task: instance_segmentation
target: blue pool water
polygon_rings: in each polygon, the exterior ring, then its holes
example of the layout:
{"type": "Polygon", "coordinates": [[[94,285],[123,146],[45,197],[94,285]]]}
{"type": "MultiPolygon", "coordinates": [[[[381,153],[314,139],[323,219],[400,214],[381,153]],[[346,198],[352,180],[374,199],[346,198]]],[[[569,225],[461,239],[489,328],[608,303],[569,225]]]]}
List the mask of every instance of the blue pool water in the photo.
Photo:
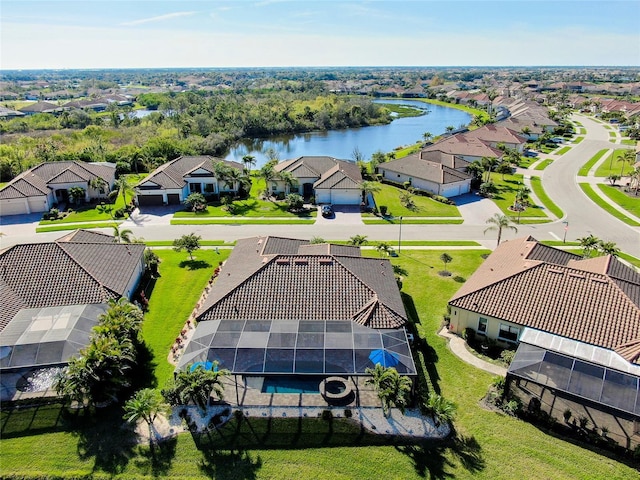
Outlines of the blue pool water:
{"type": "Polygon", "coordinates": [[[279,377],[265,377],[261,392],[266,393],[293,393],[298,394],[302,393],[309,394],[319,394],[319,385],[322,379],[317,377],[290,377],[283,376],[279,377]]]}

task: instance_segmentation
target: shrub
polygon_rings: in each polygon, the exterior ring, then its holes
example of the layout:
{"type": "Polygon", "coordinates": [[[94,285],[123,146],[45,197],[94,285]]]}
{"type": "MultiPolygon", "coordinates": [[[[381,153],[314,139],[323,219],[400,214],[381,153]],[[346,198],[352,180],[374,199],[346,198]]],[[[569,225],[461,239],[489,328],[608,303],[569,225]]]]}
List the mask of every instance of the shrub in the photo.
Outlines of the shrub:
{"type": "Polygon", "coordinates": [[[292,193],[286,196],[286,201],[289,211],[300,211],[304,205],[304,201],[303,197],[298,194],[292,193]]]}
{"type": "Polygon", "coordinates": [[[333,419],[333,414],[331,410],[328,410],[326,409],[322,411],[322,419],[326,421],[329,421],[333,419]]]}
{"type": "Polygon", "coordinates": [[[114,213],[114,218],[124,218],[126,215],[127,211],[125,207],[117,209],[114,213]]]}
{"type": "Polygon", "coordinates": [[[353,414],[351,409],[345,409],[344,414],[345,418],[352,418],[353,414]]]}
{"type": "Polygon", "coordinates": [[[386,216],[387,215],[388,207],[386,205],[383,205],[379,206],[379,211],[382,216],[386,216]]]}
{"type": "Polygon", "coordinates": [[[511,400],[504,404],[502,408],[505,413],[512,416],[516,416],[519,412],[520,411],[522,406],[520,401],[516,398],[511,399],[511,400]]]}
{"type": "Polygon", "coordinates": [[[563,413],[563,416],[565,423],[569,423],[570,420],[572,416],[572,414],[571,410],[567,408],[563,413]]]}
{"type": "Polygon", "coordinates": [[[500,354],[500,358],[503,363],[507,366],[509,366],[513,360],[513,359],[515,355],[515,350],[505,349],[507,350],[503,350],[500,354]]]}
{"type": "Polygon", "coordinates": [[[462,338],[466,340],[467,344],[472,344],[475,340],[475,333],[476,333],[474,329],[470,327],[466,327],[463,332],[462,337],[462,338]]]}

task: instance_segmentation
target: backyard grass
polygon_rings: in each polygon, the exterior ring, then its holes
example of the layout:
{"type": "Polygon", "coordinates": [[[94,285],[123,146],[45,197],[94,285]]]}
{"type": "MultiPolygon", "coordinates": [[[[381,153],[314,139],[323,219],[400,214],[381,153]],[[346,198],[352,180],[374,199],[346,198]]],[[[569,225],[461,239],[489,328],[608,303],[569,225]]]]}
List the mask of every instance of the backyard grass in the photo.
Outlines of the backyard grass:
{"type": "Polygon", "coordinates": [[[572,147],[566,146],[554,153],[557,155],[563,155],[570,151],[572,147]]]}
{"type": "Polygon", "coordinates": [[[391,185],[379,183],[380,191],[374,194],[375,203],[379,210],[381,206],[387,206],[387,215],[399,217],[460,217],[460,213],[455,205],[447,205],[436,201],[430,198],[414,194],[413,198],[416,208],[411,210],[407,208],[400,203],[400,195],[406,191],[402,189],[391,185]]]}
{"type": "MultiPolygon", "coordinates": [[[[233,421],[220,431],[211,433],[214,443],[224,447],[199,450],[190,434],[183,434],[153,449],[145,445],[133,445],[130,430],[119,428],[121,411],[107,408],[99,417],[82,418],[83,412],[64,413],[55,405],[37,409],[3,410],[0,414],[2,429],[2,476],[6,478],[208,478],[231,479],[365,479],[387,477],[395,479],[483,479],[510,480],[516,478],[575,479],[622,479],[639,478],[636,470],[603,454],[558,438],[518,419],[483,409],[479,403],[491,381],[492,376],[464,363],[451,353],[445,340],[437,335],[448,300],[460,286],[454,277],[469,278],[489,251],[449,251],[445,249],[429,251],[406,251],[392,261],[408,271],[403,287],[409,313],[418,333],[429,343],[428,358],[436,362],[431,377],[434,387],[458,405],[455,440],[445,443],[422,443],[415,445],[368,446],[367,442],[378,443],[383,439],[361,434],[359,430],[335,420],[329,426],[316,419],[304,423],[280,419],[250,419],[250,431],[233,421]],[[447,268],[453,273],[452,277],[439,277],[438,272],[442,267],[440,257],[446,251],[453,259],[447,268]],[[231,451],[223,438],[231,439],[237,430],[245,434],[231,451]],[[257,436],[261,446],[255,447],[257,436]]],[[[168,298],[161,304],[151,304],[149,309],[173,308],[170,302],[180,299],[176,281],[167,281],[179,268],[175,267],[186,254],[178,254],[174,260],[164,259],[154,295],[160,292],[168,298]],[[168,283],[167,290],[161,290],[163,281],[168,283]]],[[[166,329],[167,321],[175,323],[171,329],[181,325],[165,314],[154,329],[166,329]]],[[[148,342],[160,346],[160,339],[148,338],[149,325],[143,332],[148,342]]],[[[366,250],[365,255],[376,257],[376,252],[366,250]]],[[[176,334],[167,332],[169,342],[176,334]]]]}
{"type": "Polygon", "coordinates": [[[620,212],[603,199],[596,193],[591,184],[585,183],[580,183],[579,185],[582,189],[585,194],[595,203],[610,214],[628,225],[633,226],[640,226],[640,223],[639,223],[620,212]]]}
{"type": "Polygon", "coordinates": [[[610,150],[604,149],[598,152],[586,163],[581,167],[578,173],[578,176],[588,176],[589,171],[593,168],[596,163],[610,150]]]}
{"type": "Polygon", "coordinates": [[[396,150],[394,150],[395,158],[397,159],[402,158],[414,153],[418,152],[422,147],[422,142],[417,142],[416,144],[400,148],[396,150]]]}
{"type": "Polygon", "coordinates": [[[534,170],[543,170],[553,163],[553,159],[547,159],[542,161],[535,166],[534,170]]]}
{"type": "MultiPolygon", "coordinates": [[[[523,184],[523,176],[520,174],[508,174],[504,175],[495,173],[491,173],[491,179],[498,189],[498,192],[492,199],[505,215],[512,217],[512,220],[517,218],[517,213],[508,209],[513,206],[515,202],[515,195],[517,191],[523,184]]],[[[521,213],[521,217],[542,217],[546,218],[547,216],[540,206],[531,204],[528,208],[521,213]]]]}
{"type": "Polygon", "coordinates": [[[546,209],[558,218],[562,218],[564,214],[560,208],[555,204],[547,194],[543,188],[542,183],[540,177],[535,176],[530,178],[531,185],[531,189],[542,203],[546,209]]]}
{"type": "Polygon", "coordinates": [[[619,188],[603,184],[599,184],[598,187],[604,194],[631,214],[637,217],[640,217],[640,196],[636,196],[634,195],[630,196],[619,188]]]}
{"type": "Polygon", "coordinates": [[[629,174],[633,169],[632,165],[620,161],[626,149],[615,149],[611,156],[598,167],[595,173],[595,177],[607,177],[613,175],[624,176],[629,174]]]}
{"type": "Polygon", "coordinates": [[[145,341],[153,353],[156,366],[154,371],[158,387],[162,387],[166,381],[172,374],[174,367],[167,360],[167,355],[175,339],[179,334],[200,296],[207,282],[220,261],[224,261],[232,250],[226,250],[199,250],[194,252],[194,261],[190,261],[188,254],[171,250],[154,250],[161,261],[159,268],[159,279],[148,286],[146,295],[149,300],[149,306],[144,318],[142,334],[145,341]]]}
{"type": "Polygon", "coordinates": [[[486,111],[478,109],[473,108],[465,105],[449,103],[433,99],[424,99],[420,98],[418,99],[411,99],[414,100],[421,101],[427,103],[441,106],[460,110],[464,111],[468,113],[473,116],[478,116],[486,120],[489,120],[489,117],[486,111]]]}

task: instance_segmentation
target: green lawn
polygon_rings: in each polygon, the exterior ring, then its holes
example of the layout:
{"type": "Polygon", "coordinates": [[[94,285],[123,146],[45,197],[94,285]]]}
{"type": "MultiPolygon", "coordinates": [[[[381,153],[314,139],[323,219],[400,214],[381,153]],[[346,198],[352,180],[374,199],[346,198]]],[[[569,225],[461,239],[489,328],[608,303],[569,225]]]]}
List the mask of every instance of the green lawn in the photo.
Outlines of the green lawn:
{"type": "Polygon", "coordinates": [[[416,144],[401,148],[397,150],[394,150],[395,158],[397,159],[402,158],[414,153],[418,152],[422,147],[422,142],[417,142],[416,144]]]}
{"type": "Polygon", "coordinates": [[[51,225],[51,224],[44,226],[40,227],[36,227],[36,233],[74,230],[80,228],[84,229],[97,228],[112,228],[122,222],[87,222],[85,223],[64,223],[51,225]]]}
{"type": "Polygon", "coordinates": [[[621,142],[621,144],[625,145],[629,145],[633,146],[637,144],[637,141],[632,139],[626,138],[628,139],[623,139],[621,142]]]}
{"type": "MultiPolygon", "coordinates": [[[[39,225],[58,225],[64,223],[87,222],[91,222],[108,220],[112,220],[112,213],[98,211],[96,204],[91,204],[89,205],[84,205],[76,208],[71,206],[69,208],[74,209],[73,213],[66,215],[63,219],[51,221],[45,220],[40,221],[39,225]]],[[[112,212],[124,207],[124,201],[122,196],[118,196],[114,204],[112,204],[112,212]]],[[[127,201],[131,201],[131,196],[127,195],[127,201]]]]}
{"type": "Polygon", "coordinates": [[[564,214],[560,208],[556,205],[546,193],[542,186],[542,183],[540,177],[531,177],[531,188],[538,198],[549,211],[558,218],[562,218],[564,214]]]}
{"type": "Polygon", "coordinates": [[[553,163],[553,159],[546,159],[537,164],[534,169],[537,170],[541,170],[539,171],[546,169],[549,165],[553,163]]]}
{"type": "Polygon", "coordinates": [[[631,214],[637,217],[640,217],[640,196],[629,196],[618,188],[609,185],[599,184],[598,187],[608,197],[631,214]]]}
{"type": "MultiPolygon", "coordinates": [[[[489,251],[449,251],[445,249],[430,251],[405,251],[392,262],[406,268],[408,275],[404,283],[405,300],[417,331],[429,344],[428,358],[433,360],[431,380],[444,396],[457,402],[456,441],[446,443],[428,443],[411,446],[375,445],[384,439],[361,434],[359,430],[335,420],[330,426],[315,419],[302,423],[284,419],[250,419],[251,430],[247,424],[237,425],[235,419],[218,433],[212,432],[213,443],[223,447],[200,450],[188,433],[153,449],[131,444],[131,434],[120,428],[118,409],[107,409],[96,418],[82,419],[82,412],[67,414],[54,405],[33,409],[2,411],[0,415],[2,430],[2,477],[7,478],[185,478],[250,479],[365,479],[378,478],[409,479],[483,479],[510,480],[515,478],[574,479],[622,479],[639,478],[636,470],[587,448],[557,438],[539,428],[517,419],[484,409],[479,405],[492,377],[464,363],[451,353],[444,339],[436,335],[446,311],[446,302],[460,286],[453,277],[468,278],[482,261],[481,255],[489,251]],[[440,277],[437,272],[443,268],[439,257],[445,251],[453,258],[447,269],[453,272],[452,277],[440,277]],[[225,442],[236,439],[233,451],[225,442]]],[[[199,295],[200,271],[181,271],[179,264],[186,254],[162,253],[161,276],[153,293],[167,298],[161,303],[152,296],[143,334],[154,350],[171,341],[194,300],[181,292],[193,288],[199,295]],[[149,320],[152,312],[170,308],[152,324],[149,320]],[[186,304],[176,309],[175,303],[186,304]]],[[[208,264],[217,261],[212,252],[207,252],[203,258],[208,264]]],[[[375,251],[366,251],[364,255],[377,256],[375,251]]]]}
{"type": "Polygon", "coordinates": [[[607,177],[613,175],[628,175],[633,169],[632,165],[619,161],[626,150],[627,149],[616,149],[608,159],[599,166],[595,173],[595,177],[607,177]]]}
{"type": "Polygon", "coordinates": [[[174,219],[187,219],[214,217],[230,218],[239,217],[292,217],[311,218],[316,216],[317,211],[314,209],[307,213],[298,215],[288,211],[286,203],[282,201],[275,202],[259,199],[260,192],[265,190],[264,180],[255,176],[252,180],[252,186],[249,198],[245,200],[234,200],[232,213],[223,208],[223,205],[218,202],[209,205],[206,210],[201,212],[182,211],[174,213],[174,219]]]}
{"type": "Polygon", "coordinates": [[[577,137],[575,140],[574,139],[572,143],[577,144],[581,143],[584,139],[586,137],[581,136],[577,137]]]}
{"type": "Polygon", "coordinates": [[[593,166],[610,150],[604,149],[598,152],[586,163],[581,167],[578,173],[578,176],[587,176],[589,171],[593,168],[593,166]]]}
{"type": "Polygon", "coordinates": [[[199,250],[194,253],[194,262],[191,262],[187,253],[155,249],[157,254],[161,261],[159,268],[160,278],[149,287],[146,295],[149,300],[149,308],[145,315],[142,333],[145,341],[153,352],[156,365],[155,372],[158,387],[162,387],[175,368],[167,362],[167,355],[175,339],[179,334],[200,296],[207,282],[220,262],[227,258],[232,250],[222,249],[217,254],[215,250],[199,250]]]}
{"type": "Polygon", "coordinates": [[[187,219],[183,218],[173,219],[170,221],[171,225],[204,225],[227,224],[261,225],[278,224],[314,224],[316,219],[300,219],[292,218],[286,219],[272,218],[268,219],[254,218],[227,218],[205,217],[201,218],[187,219]]]}
{"type": "Polygon", "coordinates": [[[416,217],[460,217],[460,213],[455,205],[447,205],[436,201],[430,198],[418,195],[413,195],[413,200],[417,206],[414,210],[410,210],[402,205],[399,197],[405,190],[391,185],[379,183],[380,191],[374,194],[375,203],[378,208],[384,205],[388,207],[387,214],[391,216],[416,217]]]}
{"type": "Polygon", "coordinates": [[[572,147],[566,146],[554,153],[557,155],[563,155],[570,151],[572,147]]]}
{"type": "Polygon", "coordinates": [[[617,137],[617,133],[613,131],[609,131],[611,132],[607,132],[609,133],[609,137],[613,138],[617,137]]]}
{"type": "MultiPolygon", "coordinates": [[[[497,187],[499,191],[492,199],[505,215],[513,218],[517,218],[517,213],[508,209],[515,203],[515,195],[517,191],[523,184],[523,176],[520,174],[509,174],[505,175],[493,173],[491,175],[492,180],[497,187]]],[[[532,200],[530,200],[531,206],[521,213],[521,217],[548,217],[539,206],[532,204],[532,200]]]]}
{"type": "Polygon", "coordinates": [[[580,183],[579,185],[588,197],[595,203],[610,214],[616,218],[631,226],[640,226],[640,223],[639,223],[620,212],[599,196],[594,190],[591,184],[585,183],[580,183]]]}

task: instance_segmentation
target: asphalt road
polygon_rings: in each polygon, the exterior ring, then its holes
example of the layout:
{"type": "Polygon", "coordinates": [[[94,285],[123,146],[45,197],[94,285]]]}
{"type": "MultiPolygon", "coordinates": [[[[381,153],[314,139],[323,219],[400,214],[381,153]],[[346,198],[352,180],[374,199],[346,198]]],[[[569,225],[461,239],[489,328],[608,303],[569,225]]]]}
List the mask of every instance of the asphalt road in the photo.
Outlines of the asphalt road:
{"type": "MultiPolygon", "coordinates": [[[[169,216],[155,218],[150,221],[137,224],[127,221],[125,227],[131,229],[134,235],[151,241],[173,239],[183,234],[193,232],[208,240],[220,240],[231,241],[240,238],[262,235],[273,235],[300,238],[322,237],[328,240],[345,240],[356,234],[365,235],[372,241],[388,241],[396,244],[401,234],[402,240],[474,240],[490,248],[496,247],[496,232],[484,233],[487,227],[485,221],[497,211],[494,202],[476,197],[468,196],[464,199],[472,204],[464,208],[472,209],[473,215],[465,217],[465,223],[458,225],[403,225],[401,233],[399,225],[365,225],[358,221],[325,221],[310,225],[193,225],[185,226],[169,225],[169,216]]],[[[539,240],[562,240],[565,233],[565,221],[569,222],[566,238],[568,242],[592,234],[606,241],[613,241],[623,251],[640,259],[640,228],[629,226],[611,216],[586,197],[578,185],[576,178],[579,168],[601,149],[615,147],[609,140],[608,131],[600,124],[582,115],[575,115],[575,119],[581,122],[588,131],[585,139],[541,172],[543,186],[546,192],[565,213],[565,217],[551,223],[527,225],[519,225],[517,233],[507,228],[503,233],[503,240],[529,235],[539,240]]],[[[65,232],[58,232],[36,235],[34,224],[19,225],[3,225],[0,241],[2,249],[17,243],[49,241],[62,236],[65,232]]]]}

